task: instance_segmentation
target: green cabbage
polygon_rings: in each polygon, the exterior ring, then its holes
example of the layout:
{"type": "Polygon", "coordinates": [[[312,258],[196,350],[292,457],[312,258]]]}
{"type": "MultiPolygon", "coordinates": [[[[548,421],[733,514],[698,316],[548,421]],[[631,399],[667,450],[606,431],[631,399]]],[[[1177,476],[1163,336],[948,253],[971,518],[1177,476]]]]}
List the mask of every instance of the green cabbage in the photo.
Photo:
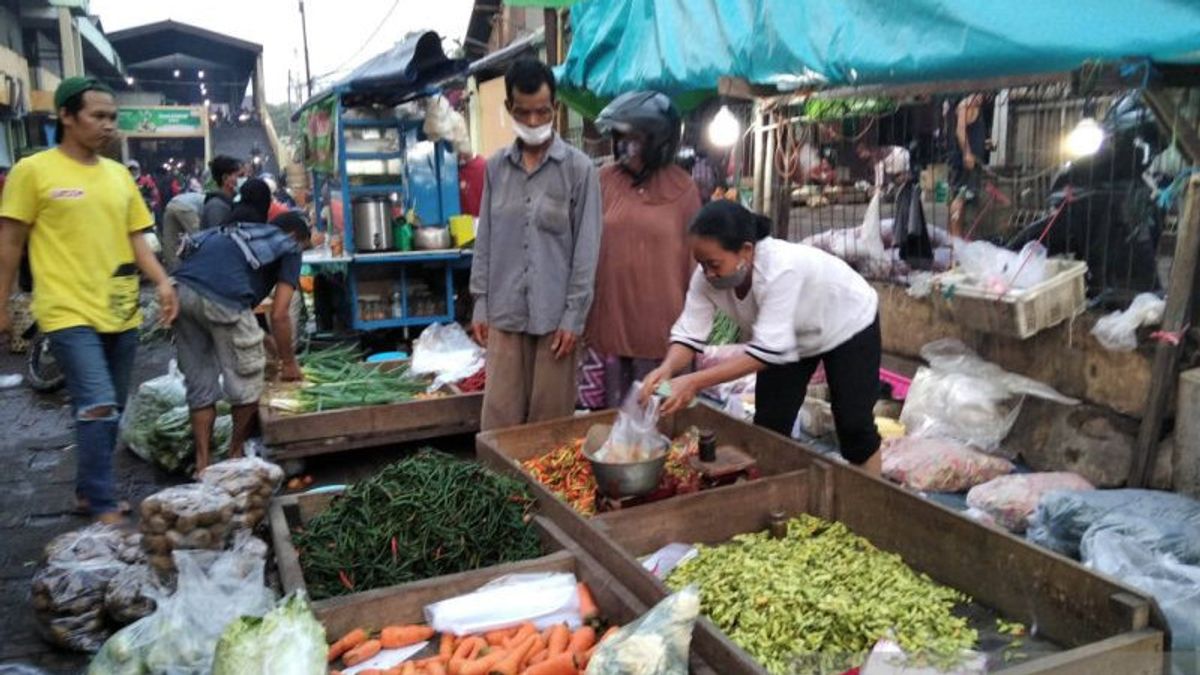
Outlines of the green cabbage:
{"type": "Polygon", "coordinates": [[[324,629],[313,615],[303,591],[296,591],[281,600],[277,607],[261,618],[243,617],[227,626],[218,642],[214,659],[213,675],[268,675],[286,672],[290,675],[325,675],[327,646],[324,629]]]}

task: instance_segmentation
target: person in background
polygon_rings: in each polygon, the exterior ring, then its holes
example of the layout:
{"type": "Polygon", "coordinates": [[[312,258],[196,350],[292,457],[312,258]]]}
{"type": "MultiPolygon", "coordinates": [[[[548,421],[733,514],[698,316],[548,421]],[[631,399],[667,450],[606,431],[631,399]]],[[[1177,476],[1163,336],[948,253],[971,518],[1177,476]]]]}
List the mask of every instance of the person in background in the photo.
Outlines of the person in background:
{"type": "Polygon", "coordinates": [[[245,178],[244,168],[240,160],[224,155],[218,155],[209,164],[212,179],[217,189],[206,194],[200,220],[200,229],[207,229],[225,223],[233,210],[233,199],[245,178]]]}
{"type": "Polygon", "coordinates": [[[168,271],[173,270],[178,262],[178,251],[185,235],[197,233],[200,229],[200,218],[204,203],[204,195],[199,192],[185,192],[171,199],[164,208],[162,220],[162,251],[163,263],[168,271]]]}
{"type": "Polygon", "coordinates": [[[103,522],[121,522],[128,505],[117,500],[112,461],[122,405],[125,401],[139,340],[139,270],[155,284],[163,323],[169,325],[178,313],[177,295],[143,234],[154,222],[138,187],[124,166],[101,155],[116,136],[117,107],[112,89],[95,78],[72,77],[64,79],[55,90],[58,146],[19,161],[9,175],[0,209],[0,334],[10,330],[8,302],[24,244],[28,241],[34,281],[33,313],[65,375],[75,416],[76,452],[76,509],[103,522]]]}
{"type": "Polygon", "coordinates": [[[487,164],[487,160],[475,154],[465,143],[458,151],[459,173],[460,203],[462,213],[478,217],[483,196],[487,164]]]}
{"type": "Polygon", "coordinates": [[[139,190],[140,194],[148,209],[153,214],[157,214],[161,205],[161,194],[155,182],[151,176],[147,174],[142,174],[139,161],[132,159],[125,161],[130,174],[139,190]]]}
{"type": "Polygon", "coordinates": [[[554,75],[548,66],[533,59],[520,59],[511,65],[505,75],[506,103],[518,140],[488,159],[469,287],[474,298],[473,333],[479,343],[488,346],[487,372],[481,424],[485,430],[572,415],[574,409],[576,348],[591,303],[601,228],[601,204],[597,170],[588,156],[567,144],[554,131],[556,96],[554,75]]]}
{"type": "Polygon", "coordinates": [[[667,353],[669,328],[683,308],[688,283],[695,266],[687,240],[687,227],[701,206],[700,194],[690,175],[673,163],[680,138],[681,117],[669,98],[659,92],[645,91],[621,94],[602,111],[595,122],[600,131],[612,134],[615,161],[599,172],[603,213],[603,228],[595,288],[595,296],[585,333],[586,343],[604,362],[606,407],[618,407],[634,383],[656,368],[667,353]]]}
{"type": "Polygon", "coordinates": [[[874,184],[879,190],[889,191],[903,184],[908,180],[910,173],[910,154],[908,150],[899,146],[883,146],[871,147],[862,141],[856,144],[856,153],[860,159],[870,165],[874,171],[874,184]]]}
{"type": "Polygon", "coordinates": [[[983,165],[988,161],[988,128],[982,112],[986,100],[984,94],[971,94],[960,100],[954,107],[950,119],[953,132],[949,162],[949,179],[952,198],[949,223],[950,234],[955,237],[963,237],[963,227],[968,211],[972,211],[982,188],[983,165]]]}
{"type": "Polygon", "coordinates": [[[281,362],[281,379],[294,382],[303,378],[293,350],[292,326],[288,311],[294,291],[299,285],[302,251],[309,246],[309,227],[303,217],[293,211],[278,217],[270,225],[264,224],[270,191],[262,180],[250,179],[241,187],[241,198],[227,222],[240,224],[235,232],[222,228],[206,230],[193,238],[173,276],[179,291],[180,312],[175,332],[179,366],[186,379],[188,403],[196,446],[196,473],[207,467],[211,456],[213,426],[216,418],[215,403],[223,396],[232,405],[233,427],[228,455],[240,458],[253,424],[263,388],[266,362],[263,331],[252,311],[274,290],[272,325],[275,348],[281,362]],[[252,237],[253,261],[233,238],[243,231],[252,237]]]}
{"type": "Polygon", "coordinates": [[[755,424],[790,437],[810,380],[819,364],[824,364],[841,455],[876,476],[880,473],[879,438],[872,411],[878,398],[881,345],[877,295],[870,285],[842,260],[812,247],[771,238],[771,220],[730,201],[714,201],[702,208],[690,226],[692,252],[699,265],[692,277],[685,305],[670,334],[671,345],[663,364],[644,379],[641,395],[643,403],[669,380],[669,392],[660,410],[667,415],[688,406],[701,390],[757,372],[755,424]],[[729,315],[749,338],[743,353],[713,367],[676,377],[705,346],[717,308],[729,315]]]}

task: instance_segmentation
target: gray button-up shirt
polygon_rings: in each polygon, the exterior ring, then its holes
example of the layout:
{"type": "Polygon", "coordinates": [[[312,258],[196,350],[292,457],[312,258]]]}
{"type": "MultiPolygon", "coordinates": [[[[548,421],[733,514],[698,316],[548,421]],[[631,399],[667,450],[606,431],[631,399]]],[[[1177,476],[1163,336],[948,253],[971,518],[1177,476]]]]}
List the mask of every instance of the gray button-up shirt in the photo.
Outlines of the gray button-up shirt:
{"type": "Polygon", "coordinates": [[[515,143],[488,160],[469,287],[474,299],[474,319],[504,331],[543,335],[562,329],[581,334],[592,299],[601,232],[602,214],[598,173],[590,158],[556,136],[538,168],[530,173],[523,167],[520,146],[515,143]]]}

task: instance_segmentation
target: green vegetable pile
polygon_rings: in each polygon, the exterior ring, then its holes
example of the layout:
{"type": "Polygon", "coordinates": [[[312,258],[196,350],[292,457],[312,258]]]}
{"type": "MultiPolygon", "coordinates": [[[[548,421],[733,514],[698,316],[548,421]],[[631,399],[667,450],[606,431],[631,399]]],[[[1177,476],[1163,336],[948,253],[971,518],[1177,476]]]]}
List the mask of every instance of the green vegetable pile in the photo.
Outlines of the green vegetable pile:
{"type": "MultiPolygon", "coordinates": [[[[186,391],[183,377],[175,369],[167,374],[144,382],[130,399],[120,423],[120,439],[138,456],[166,471],[174,473],[190,473],[194,467],[195,448],[190,421],[190,414],[186,401],[186,391]]],[[[228,405],[222,402],[217,405],[218,416],[214,424],[212,462],[225,459],[232,430],[232,422],[228,405]]]]}
{"type": "Polygon", "coordinates": [[[676,568],[668,578],[668,586],[675,591],[696,583],[701,590],[702,612],[771,673],[814,672],[841,672],[862,662],[878,639],[890,636],[909,655],[938,666],[954,665],[977,642],[977,633],[951,611],[957,604],[970,601],[963,593],[938,585],[905,565],[898,555],[880,551],[840,523],[830,523],[807,514],[790,521],[786,538],[774,539],[764,532],[736,536],[730,543],[714,547],[700,547],[699,555],[676,568]]]}
{"type": "Polygon", "coordinates": [[[732,344],[738,343],[740,339],[740,328],[734,320],[722,311],[718,310],[715,315],[707,344],[713,346],[732,344]]]}
{"type": "Polygon", "coordinates": [[[296,675],[323,675],[326,671],[326,638],[324,628],[314,617],[302,590],[289,595],[279,602],[278,606],[262,617],[242,616],[225,628],[216,646],[212,675],[266,675],[286,673],[296,675]]]}
{"type": "Polygon", "coordinates": [[[476,463],[462,461],[429,448],[387,467],[371,478],[351,486],[324,511],[293,534],[310,595],[319,599],[541,556],[539,537],[528,524],[534,499],[520,481],[490,472],[476,463]]]}
{"type": "Polygon", "coordinates": [[[305,353],[298,359],[306,380],[291,397],[277,396],[271,400],[271,406],[291,413],[308,413],[354,407],[386,404],[410,400],[427,391],[428,382],[411,375],[407,367],[387,370],[363,362],[357,350],[352,347],[334,347],[305,353]]]}

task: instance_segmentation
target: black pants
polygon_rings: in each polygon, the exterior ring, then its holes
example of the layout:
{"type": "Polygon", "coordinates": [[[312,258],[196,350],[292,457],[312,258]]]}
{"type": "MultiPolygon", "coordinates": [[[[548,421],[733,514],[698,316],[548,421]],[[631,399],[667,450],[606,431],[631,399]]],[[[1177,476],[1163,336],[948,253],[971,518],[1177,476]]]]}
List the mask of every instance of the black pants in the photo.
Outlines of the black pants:
{"type": "Polygon", "coordinates": [[[755,397],[756,401],[755,424],[789,436],[806,395],[808,385],[819,363],[823,362],[830,391],[831,405],[842,456],[851,463],[862,464],[878,450],[881,441],[875,425],[873,409],[879,395],[879,371],[881,360],[881,338],[879,320],[877,316],[871,325],[829,352],[793,363],[768,367],[757,375],[755,397]]]}

